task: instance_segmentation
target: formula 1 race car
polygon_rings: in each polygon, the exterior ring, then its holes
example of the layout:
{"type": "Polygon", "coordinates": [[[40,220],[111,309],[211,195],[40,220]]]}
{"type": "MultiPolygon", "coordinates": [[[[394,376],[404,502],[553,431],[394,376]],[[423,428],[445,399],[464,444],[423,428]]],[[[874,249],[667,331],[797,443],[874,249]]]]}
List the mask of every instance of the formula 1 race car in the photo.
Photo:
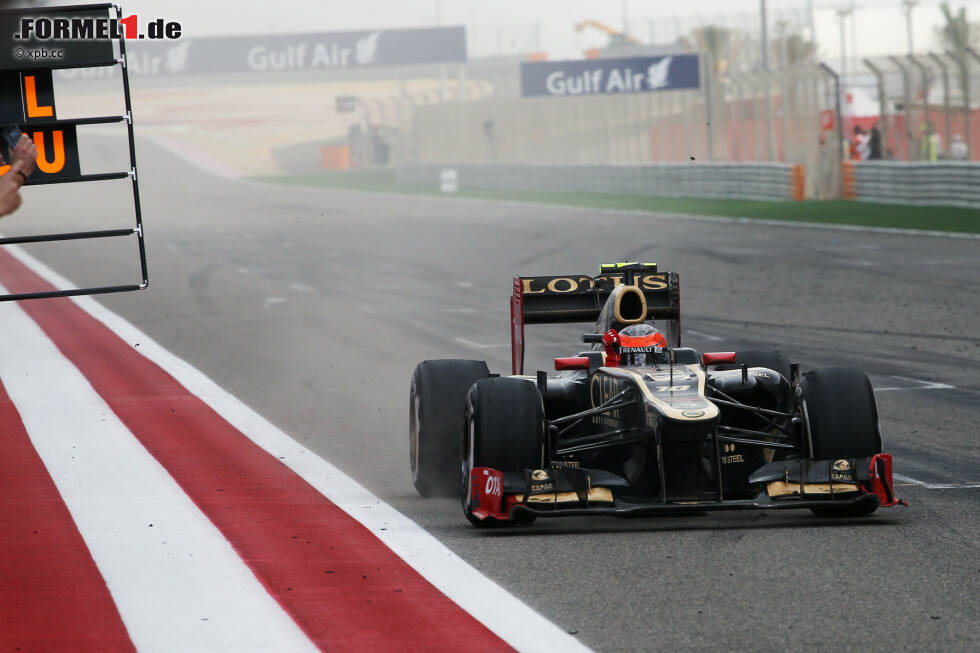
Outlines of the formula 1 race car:
{"type": "Polygon", "coordinates": [[[655,264],[627,263],[602,267],[600,276],[515,277],[511,302],[513,375],[491,375],[484,361],[434,360],[421,362],[413,373],[410,396],[410,451],[413,482],[423,496],[461,494],[464,516],[476,526],[532,522],[536,517],[598,514],[615,515],[706,510],[808,508],[820,516],[860,516],[901,502],[893,495],[891,456],[883,453],[875,400],[868,377],[858,369],[843,367],[805,372],[778,351],[703,353],[682,346],[678,274],[658,271],[655,264]],[[523,376],[525,323],[594,322],[596,327],[582,339],[593,347],[572,357],[555,359],[556,375],[523,376]]]}

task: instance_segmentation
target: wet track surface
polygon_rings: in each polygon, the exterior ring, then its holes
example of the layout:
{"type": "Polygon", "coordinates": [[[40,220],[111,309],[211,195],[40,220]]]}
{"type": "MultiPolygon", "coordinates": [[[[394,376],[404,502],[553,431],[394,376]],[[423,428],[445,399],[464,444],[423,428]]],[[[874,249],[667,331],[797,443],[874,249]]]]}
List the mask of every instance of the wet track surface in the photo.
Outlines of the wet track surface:
{"type": "MultiPolygon", "coordinates": [[[[529,205],[276,188],[217,179],[146,143],[140,143],[141,169],[152,287],[141,293],[105,297],[99,300],[437,536],[472,564],[596,650],[864,648],[899,650],[975,650],[979,648],[980,456],[976,431],[980,416],[979,240],[775,226],[529,205]],[[512,275],[592,274],[601,261],[649,259],[681,275],[685,344],[704,350],[781,349],[806,368],[852,364],[867,370],[877,391],[886,450],[895,453],[900,495],[911,504],[858,520],[819,520],[801,511],[725,513],[669,518],[539,520],[533,527],[482,533],[468,526],[455,500],[421,500],[411,486],[408,462],[408,385],[413,366],[427,357],[486,358],[492,371],[509,372],[508,295],[512,275]]],[[[5,234],[124,226],[103,216],[125,206],[125,186],[109,182],[82,187],[27,190],[25,209],[2,224],[5,234]]],[[[120,263],[104,248],[39,245],[25,248],[78,284],[133,280],[135,272],[120,280],[120,263]]],[[[547,367],[550,357],[578,351],[579,326],[528,327],[529,369],[547,367]]]]}

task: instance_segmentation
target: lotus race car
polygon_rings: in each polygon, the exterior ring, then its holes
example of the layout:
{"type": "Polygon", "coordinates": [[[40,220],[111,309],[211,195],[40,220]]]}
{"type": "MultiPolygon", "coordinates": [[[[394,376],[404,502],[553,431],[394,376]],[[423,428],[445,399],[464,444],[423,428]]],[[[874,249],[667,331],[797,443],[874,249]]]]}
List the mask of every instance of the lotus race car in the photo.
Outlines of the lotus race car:
{"type": "Polygon", "coordinates": [[[655,264],[628,263],[602,267],[599,276],[515,277],[511,301],[512,375],[490,374],[485,361],[435,360],[420,362],[413,374],[410,395],[410,451],[413,482],[423,496],[460,494],[465,517],[476,526],[531,522],[537,517],[572,515],[616,515],[713,510],[808,508],[818,515],[860,516],[901,502],[893,494],[891,456],[883,453],[876,403],[869,380],[861,370],[845,367],[804,372],[777,350],[703,353],[682,346],[678,274],[658,271],[655,264]],[[555,361],[556,374],[523,375],[525,324],[591,321],[596,326],[582,338],[592,348],[555,361]]]}

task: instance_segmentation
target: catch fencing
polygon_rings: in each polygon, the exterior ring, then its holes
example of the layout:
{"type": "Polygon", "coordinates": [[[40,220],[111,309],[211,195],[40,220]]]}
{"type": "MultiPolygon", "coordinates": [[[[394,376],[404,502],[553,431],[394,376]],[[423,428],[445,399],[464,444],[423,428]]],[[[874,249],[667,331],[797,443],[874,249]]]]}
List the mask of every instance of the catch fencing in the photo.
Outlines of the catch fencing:
{"type": "Polygon", "coordinates": [[[463,103],[442,103],[413,107],[410,139],[396,161],[418,163],[580,164],[641,166],[661,162],[765,162],[803,165],[806,170],[806,197],[836,197],[840,192],[839,134],[836,117],[836,78],[830,71],[812,65],[774,73],[720,74],[706,57],[702,60],[702,89],[635,94],[521,98],[516,66],[508,73],[499,70],[489,83],[492,92],[480,99],[463,103]]]}
{"type": "Polygon", "coordinates": [[[855,94],[848,99],[864,98],[872,103],[872,108],[844,105],[846,137],[851,138],[854,126],[868,129],[876,122],[881,135],[883,160],[911,161],[980,160],[980,61],[980,55],[969,47],[957,52],[951,52],[868,58],[863,63],[870,76],[856,77],[853,87],[855,94]]]}
{"type": "Polygon", "coordinates": [[[883,161],[852,162],[844,165],[844,198],[879,203],[959,206],[980,209],[980,163],[953,162],[918,163],[883,161]]]}
{"type": "Polygon", "coordinates": [[[501,164],[417,165],[396,165],[395,176],[396,184],[437,188],[445,171],[453,170],[460,189],[499,189],[503,190],[626,195],[781,201],[803,198],[803,172],[801,166],[779,163],[688,163],[684,164],[612,165],[501,164]]]}

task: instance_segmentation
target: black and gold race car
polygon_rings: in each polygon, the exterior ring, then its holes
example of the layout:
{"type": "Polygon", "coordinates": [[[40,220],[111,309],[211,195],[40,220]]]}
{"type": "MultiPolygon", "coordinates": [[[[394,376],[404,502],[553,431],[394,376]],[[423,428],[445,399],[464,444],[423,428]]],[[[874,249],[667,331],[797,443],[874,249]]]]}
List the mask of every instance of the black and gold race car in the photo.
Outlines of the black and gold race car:
{"type": "Polygon", "coordinates": [[[465,517],[476,526],[532,522],[536,517],[595,514],[619,515],[710,510],[808,508],[818,515],[857,516],[899,503],[892,491],[891,456],[883,453],[875,399],[867,375],[855,368],[830,368],[804,372],[778,351],[703,353],[682,346],[678,274],[658,271],[654,264],[628,263],[602,267],[599,276],[515,277],[511,302],[513,375],[491,375],[484,361],[434,360],[421,362],[413,373],[410,396],[410,451],[413,482],[423,497],[460,493],[465,517]],[[582,338],[592,349],[555,361],[556,374],[523,375],[525,324],[594,321],[594,330],[582,338]]]}

